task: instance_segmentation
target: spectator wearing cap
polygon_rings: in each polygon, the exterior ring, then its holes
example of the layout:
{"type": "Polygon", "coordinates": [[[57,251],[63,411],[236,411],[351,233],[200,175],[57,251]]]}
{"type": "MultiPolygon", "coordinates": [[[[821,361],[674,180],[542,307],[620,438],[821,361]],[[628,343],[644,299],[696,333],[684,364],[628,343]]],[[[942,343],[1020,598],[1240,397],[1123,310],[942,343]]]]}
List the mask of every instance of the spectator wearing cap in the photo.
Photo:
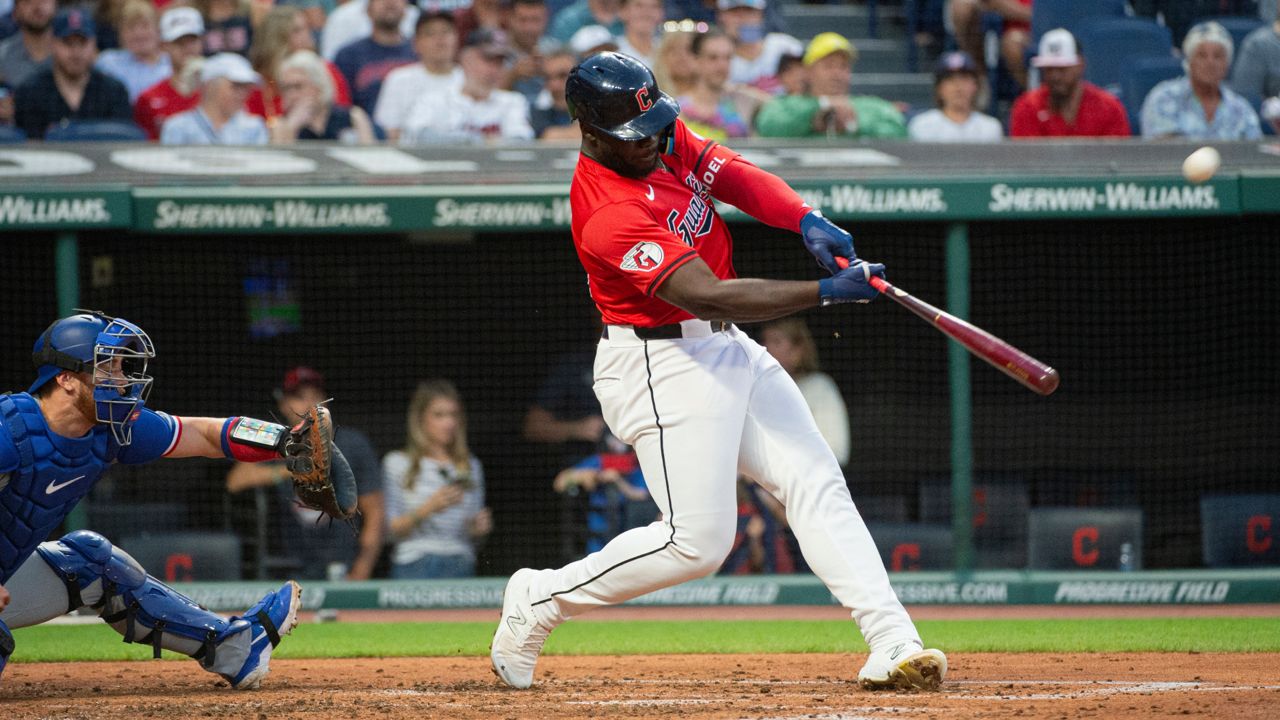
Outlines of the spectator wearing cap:
{"type": "Polygon", "coordinates": [[[807,79],[802,55],[785,55],[780,58],[776,77],[779,84],[780,95],[803,95],[806,91],[806,85],[807,79]]]}
{"type": "Polygon", "coordinates": [[[917,115],[908,123],[908,134],[912,140],[927,142],[952,142],[971,143],[1000,142],[1003,137],[1003,128],[998,120],[975,110],[975,104],[980,91],[981,79],[975,61],[966,53],[958,51],[943,54],[939,59],[935,71],[934,95],[938,107],[917,115]]]}
{"type": "Polygon", "coordinates": [[[159,140],[162,124],[170,117],[194,108],[200,103],[198,67],[202,64],[202,39],[204,28],[202,17],[195,8],[180,6],[168,9],[159,19],[159,33],[163,50],[169,59],[172,70],[170,77],[155,84],[141,93],[134,103],[134,121],[154,140],[159,140]]]}
{"type": "Polygon", "coordinates": [[[482,29],[506,32],[507,19],[510,12],[510,0],[471,0],[469,6],[458,9],[454,13],[460,44],[473,32],[482,29]]]}
{"type": "Polygon", "coordinates": [[[597,53],[607,51],[618,51],[618,45],[617,39],[606,27],[599,25],[587,25],[575,32],[568,44],[569,48],[580,60],[597,53]]]}
{"type": "Polygon", "coordinates": [[[396,68],[413,63],[418,59],[412,43],[401,31],[400,26],[406,13],[406,0],[369,0],[367,8],[373,31],[370,36],[352,43],[338,52],[334,62],[346,79],[351,88],[354,104],[369,113],[374,111],[382,84],[387,75],[396,68]]]}
{"type": "Polygon", "coordinates": [[[170,57],[162,51],[158,19],[154,5],[145,0],[129,0],[120,10],[120,39],[123,47],[102,52],[97,59],[96,67],[124,83],[128,91],[131,104],[148,88],[168,78],[173,73],[170,57]]]}
{"type": "Polygon", "coordinates": [[[401,144],[473,143],[532,139],[534,134],[529,122],[529,106],[523,95],[499,88],[510,52],[504,33],[479,29],[471,34],[459,55],[459,63],[463,71],[463,83],[440,95],[420,97],[411,109],[400,139],[401,144]]]}
{"type": "MultiPolygon", "coordinates": [[[[293,53],[315,50],[314,39],[303,11],[296,6],[280,5],[269,10],[257,28],[248,55],[251,66],[263,77],[263,83],[252,91],[246,103],[246,109],[249,113],[263,117],[270,130],[284,112],[280,90],[277,85],[279,68],[284,59],[293,53]]],[[[332,63],[324,62],[332,84],[334,105],[345,108],[351,106],[351,94],[345,78],[332,63]]]]}
{"type": "Polygon", "coordinates": [[[1260,120],[1249,102],[1223,84],[1231,64],[1234,43],[1228,32],[1218,23],[1210,21],[1196,25],[1188,31],[1183,41],[1184,65],[1187,71],[1184,76],[1159,83],[1148,94],[1143,103],[1141,114],[1142,136],[1147,139],[1179,137],[1204,140],[1253,140],[1261,136],[1260,120]]]}
{"type": "Polygon", "coordinates": [[[51,126],[67,121],[82,120],[116,120],[131,123],[131,106],[123,83],[92,67],[97,55],[94,24],[90,14],[83,9],[62,10],[53,21],[52,63],[32,73],[15,93],[15,124],[31,139],[42,139],[51,126]]]}
{"type": "Polygon", "coordinates": [[[205,56],[226,52],[230,52],[246,56],[253,41],[253,29],[257,18],[253,17],[254,8],[259,6],[251,5],[251,0],[194,0],[195,7],[200,10],[204,19],[206,31],[203,38],[205,56]]]}
{"type": "Polygon", "coordinates": [[[455,29],[455,21],[451,14],[440,12],[425,12],[419,16],[412,42],[420,62],[399,67],[391,71],[384,80],[374,110],[373,119],[386,133],[388,140],[393,143],[398,142],[414,104],[422,97],[440,97],[463,83],[463,72],[455,60],[459,44],[455,29]]]}
{"type": "Polygon", "coordinates": [[[621,0],[619,14],[624,30],[617,36],[618,50],[639,60],[652,69],[659,43],[659,31],[664,19],[664,8],[661,0],[621,0]]]}
{"type": "Polygon", "coordinates": [[[544,88],[531,105],[530,119],[536,138],[548,140],[580,140],[582,134],[570,114],[567,105],[565,84],[573,67],[577,64],[577,57],[569,50],[558,50],[550,53],[543,60],[543,67],[545,75],[544,88]]]}
{"type": "Polygon", "coordinates": [[[268,132],[264,122],[260,117],[249,114],[243,109],[251,90],[262,81],[244,57],[234,53],[220,53],[205,60],[200,70],[201,98],[199,105],[192,110],[171,117],[163,125],[160,140],[165,145],[265,145],[268,141],[268,132]]]}
{"type": "Polygon", "coordinates": [[[363,110],[357,107],[342,107],[335,104],[335,86],[325,61],[311,50],[298,50],[283,60],[277,70],[277,84],[284,112],[270,128],[272,144],[291,144],[300,140],[334,140],[351,145],[371,145],[378,141],[380,133],[363,110]]]}
{"type": "Polygon", "coordinates": [[[770,137],[809,137],[820,136],[854,138],[906,138],[906,125],[902,113],[890,102],[873,96],[851,96],[850,91],[852,67],[856,57],[856,49],[845,37],[828,31],[815,36],[806,49],[803,57],[807,78],[807,95],[777,97],[762,107],[756,118],[756,129],[760,135],[770,137]]]}
{"type": "Polygon", "coordinates": [[[586,26],[595,25],[603,26],[611,35],[616,36],[622,33],[624,29],[619,13],[621,4],[619,0],[576,0],[556,13],[551,22],[550,35],[556,41],[568,44],[577,32],[586,26]]]}
{"type": "Polygon", "coordinates": [[[804,45],[794,37],[781,33],[767,33],[765,21],[766,0],[717,0],[717,23],[735,42],[734,56],[731,60],[729,81],[735,84],[754,86],[773,94],[779,94],[780,88],[776,76],[779,61],[783,55],[801,55],[804,51],[804,45]]]}
{"type": "MultiPolygon", "coordinates": [[[[320,36],[320,54],[331,62],[335,60],[337,53],[351,43],[369,37],[372,32],[372,22],[368,13],[368,0],[346,0],[329,13],[320,36]]],[[[405,37],[412,37],[420,12],[416,5],[409,4],[406,8],[400,27],[401,34],[405,37]]]]}
{"type": "Polygon", "coordinates": [[[16,90],[36,69],[47,64],[52,52],[53,39],[52,24],[57,11],[56,0],[15,0],[12,13],[19,32],[0,42],[0,81],[16,90]]]}
{"type": "Polygon", "coordinates": [[[549,19],[549,13],[545,0],[514,0],[506,17],[505,28],[507,32],[513,56],[508,65],[502,85],[503,89],[521,92],[532,104],[542,92],[544,82],[543,59],[548,53],[560,49],[560,45],[546,35],[549,19]]]}
{"type": "Polygon", "coordinates": [[[746,137],[751,134],[752,121],[756,112],[770,97],[762,91],[753,88],[732,85],[729,81],[729,71],[734,43],[723,31],[713,28],[694,37],[691,46],[697,68],[697,82],[689,93],[678,98],[682,119],[693,131],[704,137],[719,141],[731,138],[746,137]]]}
{"type": "Polygon", "coordinates": [[[1032,40],[1031,34],[1032,0],[950,0],[946,12],[959,48],[974,58],[980,73],[985,75],[986,69],[982,60],[984,56],[983,15],[992,12],[1002,20],[1000,44],[1000,54],[1008,70],[1021,87],[1027,87],[1027,71],[1025,61],[1025,54],[1032,40]]]}
{"type": "Polygon", "coordinates": [[[1010,137],[1129,137],[1131,132],[1126,110],[1117,98],[1098,87],[1084,80],[1084,63],[1079,44],[1074,35],[1067,30],[1059,28],[1044,33],[1032,64],[1040,70],[1041,84],[1039,88],[1023,93],[1015,102],[1011,111],[1010,137]]]}
{"type": "Polygon", "coordinates": [[[1231,85],[1234,90],[1248,98],[1268,98],[1280,96],[1280,20],[1274,19],[1280,0],[1264,0],[1262,5],[1272,9],[1272,22],[1250,33],[1242,43],[1234,63],[1231,85]]]}
{"type": "MultiPolygon", "coordinates": [[[[258,463],[236,463],[226,478],[226,488],[232,495],[256,488],[264,488],[271,491],[284,552],[303,564],[298,577],[305,579],[325,579],[330,577],[330,569],[339,570],[346,580],[366,580],[371,577],[382,548],[385,534],[382,468],[376,453],[366,436],[344,422],[335,429],[334,442],[350,465],[356,481],[358,515],[353,520],[358,526],[357,534],[323,523],[318,512],[299,506],[295,501],[290,476],[282,461],[258,463]]],[[[290,423],[308,408],[328,399],[322,374],[309,366],[297,366],[287,371],[281,385],[274,393],[282,422],[290,423]]]]}

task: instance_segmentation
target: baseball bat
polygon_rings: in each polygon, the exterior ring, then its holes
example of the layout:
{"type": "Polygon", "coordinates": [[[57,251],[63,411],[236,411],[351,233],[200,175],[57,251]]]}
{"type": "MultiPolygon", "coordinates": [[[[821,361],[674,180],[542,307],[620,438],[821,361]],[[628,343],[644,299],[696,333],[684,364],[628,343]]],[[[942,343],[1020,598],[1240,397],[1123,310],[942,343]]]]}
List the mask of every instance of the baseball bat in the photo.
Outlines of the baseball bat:
{"type": "MultiPolygon", "coordinates": [[[[1060,379],[1056,370],[992,334],[915,297],[877,276],[872,276],[868,282],[880,292],[931,324],[942,333],[957,341],[971,353],[1038,394],[1046,396],[1057,390],[1060,379]]],[[[837,263],[842,267],[847,267],[849,262],[846,258],[836,257],[837,263]]]]}

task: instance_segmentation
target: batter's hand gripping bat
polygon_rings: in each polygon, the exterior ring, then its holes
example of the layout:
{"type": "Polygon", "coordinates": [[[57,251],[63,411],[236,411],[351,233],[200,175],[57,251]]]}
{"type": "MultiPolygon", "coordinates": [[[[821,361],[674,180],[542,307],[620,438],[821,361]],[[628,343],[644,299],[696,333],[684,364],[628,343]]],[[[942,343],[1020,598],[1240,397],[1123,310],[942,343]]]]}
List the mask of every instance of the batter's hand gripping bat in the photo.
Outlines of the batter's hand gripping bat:
{"type": "MultiPolygon", "coordinates": [[[[868,282],[880,292],[931,324],[944,334],[960,343],[970,352],[1036,393],[1046,396],[1054,392],[1059,384],[1059,376],[1056,370],[988,332],[927,303],[894,286],[880,277],[872,276],[868,282]]],[[[837,256],[836,261],[842,268],[848,266],[849,260],[837,256]]]]}

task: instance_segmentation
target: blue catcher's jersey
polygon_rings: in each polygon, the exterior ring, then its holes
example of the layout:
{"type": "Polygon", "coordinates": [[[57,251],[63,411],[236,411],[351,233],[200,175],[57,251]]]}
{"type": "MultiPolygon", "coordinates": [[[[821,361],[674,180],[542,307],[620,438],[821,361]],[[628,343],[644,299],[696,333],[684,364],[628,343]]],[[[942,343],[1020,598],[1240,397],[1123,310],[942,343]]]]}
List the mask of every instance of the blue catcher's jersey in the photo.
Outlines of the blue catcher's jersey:
{"type": "Polygon", "coordinates": [[[115,441],[108,426],[99,424],[83,437],[71,438],[59,435],[50,430],[35,399],[26,392],[12,395],[0,395],[0,584],[4,583],[31,554],[55,530],[78,501],[88,493],[112,463],[117,461],[132,464],[149,462],[171,451],[180,436],[181,424],[175,418],[143,408],[133,426],[133,442],[122,449],[115,441]]]}

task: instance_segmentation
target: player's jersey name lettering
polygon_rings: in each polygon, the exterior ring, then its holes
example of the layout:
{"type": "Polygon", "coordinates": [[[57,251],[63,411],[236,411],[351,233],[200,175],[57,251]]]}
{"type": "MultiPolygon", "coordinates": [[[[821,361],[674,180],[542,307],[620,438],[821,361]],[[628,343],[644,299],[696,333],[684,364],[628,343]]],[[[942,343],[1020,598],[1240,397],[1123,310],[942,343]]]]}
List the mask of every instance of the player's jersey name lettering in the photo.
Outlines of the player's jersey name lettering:
{"type": "Polygon", "coordinates": [[[0,225],[11,224],[32,224],[83,223],[94,224],[110,222],[112,218],[108,210],[105,198],[79,198],[31,200],[21,195],[7,195],[0,198],[0,225]]]}

